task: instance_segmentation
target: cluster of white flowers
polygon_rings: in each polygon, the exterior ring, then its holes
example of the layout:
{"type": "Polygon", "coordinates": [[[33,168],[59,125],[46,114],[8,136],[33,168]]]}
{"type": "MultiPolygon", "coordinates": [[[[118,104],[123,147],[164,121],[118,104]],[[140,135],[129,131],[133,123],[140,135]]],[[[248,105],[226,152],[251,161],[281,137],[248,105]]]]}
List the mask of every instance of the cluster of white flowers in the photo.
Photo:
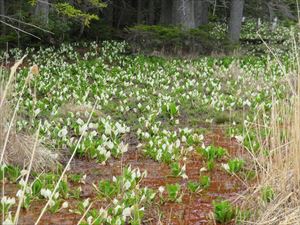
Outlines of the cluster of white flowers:
{"type": "MultiPolygon", "coordinates": [[[[280,79],[283,75],[276,62],[271,59],[258,59],[254,61],[247,59],[233,59],[229,58],[219,59],[203,58],[195,60],[170,60],[160,63],[148,61],[141,57],[127,57],[121,54],[126,50],[126,43],[110,42],[105,42],[100,45],[96,42],[84,45],[91,50],[84,54],[84,59],[97,59],[92,63],[79,62],[80,58],[73,45],[65,44],[58,49],[51,48],[41,49],[33,54],[31,60],[40,66],[41,77],[36,81],[37,92],[42,93],[37,100],[33,100],[31,95],[25,95],[19,110],[30,114],[34,117],[43,117],[41,131],[41,139],[50,141],[56,146],[68,149],[74,149],[81,135],[84,135],[77,151],[104,163],[112,157],[119,157],[129,151],[129,146],[126,140],[129,133],[138,138],[138,150],[145,152],[148,157],[160,162],[181,162],[182,167],[179,175],[187,180],[186,167],[186,158],[199,146],[208,151],[204,144],[204,137],[201,131],[190,128],[190,124],[184,116],[191,117],[193,113],[202,110],[209,110],[204,120],[209,123],[215,122],[214,113],[229,113],[231,117],[242,109],[255,113],[258,109],[271,107],[273,97],[279,97],[285,91],[280,79]],[[88,124],[88,120],[96,99],[99,102],[88,124]],[[74,109],[64,111],[64,104],[74,103],[74,109]],[[50,113],[54,119],[43,118],[50,113]],[[76,63],[67,63],[70,59],[76,63]]],[[[146,172],[142,172],[138,169],[128,168],[126,179],[121,178],[121,189],[125,194],[115,199],[111,209],[100,209],[99,216],[107,223],[124,224],[138,210],[143,211],[142,203],[149,198],[146,188],[141,190],[137,185],[136,180],[146,176],[146,172]],[[134,199],[137,207],[126,203],[127,199],[134,199]]],[[[36,128],[37,124],[28,118],[17,120],[18,130],[36,128]]],[[[60,197],[58,192],[53,195],[50,189],[42,188],[40,194],[43,198],[50,199],[52,195],[51,206],[60,197]]],[[[252,115],[245,118],[233,118],[232,127],[238,127],[237,121],[249,125],[253,119],[252,115]]],[[[221,37],[227,29],[217,24],[211,32],[217,37],[221,37]]],[[[244,137],[238,129],[230,133],[239,143],[246,144],[244,137]]],[[[21,50],[10,50],[8,58],[24,55],[21,50]]],[[[4,204],[14,205],[16,201],[12,198],[5,197],[0,201],[4,204]]],[[[91,200],[87,199],[83,202],[85,208],[89,206],[91,200]]],[[[24,188],[26,182],[21,178],[18,183],[24,188]]],[[[90,225],[96,219],[91,216],[87,220],[90,225]]],[[[225,170],[229,171],[229,164],[221,164],[225,170]]],[[[19,190],[17,194],[19,198],[24,195],[23,191],[19,190]]],[[[117,184],[120,178],[113,177],[112,181],[117,184]]],[[[16,82],[16,90],[20,89],[21,82],[16,82]]],[[[68,208],[68,202],[64,202],[61,208],[68,208]]],[[[165,191],[164,187],[159,187],[160,195],[165,191]]],[[[32,191],[27,188],[24,192],[28,195],[32,191]]],[[[206,172],[206,168],[202,167],[199,172],[206,172]]],[[[22,171],[22,176],[26,176],[26,171],[22,171]]],[[[34,53],[29,49],[29,53],[34,53]]]]}
{"type": "Polygon", "coordinates": [[[50,189],[46,189],[42,188],[40,192],[41,196],[43,196],[45,198],[50,200],[49,203],[50,206],[53,206],[55,204],[55,200],[58,199],[59,195],[59,192],[55,192],[55,195],[54,193],[52,200],[51,198],[53,193],[50,189]]]}
{"type": "Polygon", "coordinates": [[[2,205],[6,205],[11,206],[15,204],[16,202],[14,197],[10,197],[4,196],[1,198],[1,203],[2,205]]]}
{"type": "Polygon", "coordinates": [[[151,126],[151,122],[148,120],[140,120],[141,123],[144,122],[147,129],[147,131],[143,131],[140,129],[136,130],[138,135],[142,140],[146,138],[147,144],[143,148],[147,155],[158,161],[167,160],[177,160],[181,158],[189,152],[194,151],[194,146],[203,143],[204,139],[203,134],[199,134],[188,128],[179,129],[178,131],[169,131],[161,128],[161,123],[156,123],[151,126]],[[167,158],[163,157],[167,156],[167,158]]]}
{"type": "MultiPolygon", "coordinates": [[[[144,211],[143,204],[154,199],[155,193],[146,187],[141,189],[138,184],[141,180],[143,178],[147,176],[147,171],[141,172],[138,168],[132,169],[129,165],[129,167],[124,168],[122,176],[117,177],[113,177],[112,180],[115,185],[120,185],[121,192],[123,193],[122,196],[117,194],[117,197],[112,198],[111,204],[105,209],[102,208],[99,210],[97,215],[90,216],[86,219],[88,224],[93,224],[96,218],[101,220],[101,222],[111,224],[113,220],[115,224],[122,224],[127,223],[131,219],[139,212],[144,211]]],[[[87,199],[83,202],[85,209],[89,204],[89,199],[87,199]]]]}
{"type": "Polygon", "coordinates": [[[229,165],[226,163],[222,163],[222,165],[221,165],[224,170],[229,171],[229,165]]]}
{"type": "MultiPolygon", "coordinates": [[[[107,136],[119,136],[130,131],[123,121],[116,122],[108,116],[100,115],[101,121],[92,122],[91,126],[86,124],[86,120],[95,99],[100,102],[96,109],[100,111],[106,108],[112,108],[117,112],[128,113],[135,112],[139,114],[137,119],[151,117],[139,127],[145,140],[151,137],[151,132],[158,133],[160,128],[151,120],[159,121],[158,117],[162,116],[164,106],[167,112],[172,114],[171,117],[176,124],[181,123],[176,116],[180,111],[186,111],[184,102],[188,100],[204,107],[212,107],[214,111],[227,112],[246,106],[254,110],[262,104],[266,107],[270,107],[272,96],[278,96],[282,91],[277,78],[283,74],[269,58],[269,67],[265,67],[265,61],[257,59],[256,61],[215,59],[202,58],[194,61],[184,60],[174,60],[167,63],[163,67],[139,58],[129,59],[118,54],[124,51],[126,43],[106,42],[100,46],[96,43],[82,44],[91,50],[86,52],[84,58],[97,57],[97,62],[92,65],[81,64],[76,66],[66,63],[72,56],[79,60],[79,56],[75,49],[78,44],[64,45],[60,49],[46,48],[34,53],[32,59],[35,64],[41,65],[41,72],[43,79],[38,80],[38,90],[48,94],[51,89],[51,93],[39,98],[34,105],[32,98],[25,98],[22,102],[21,110],[33,111],[35,117],[50,111],[54,115],[59,115],[61,105],[70,101],[87,109],[83,112],[68,112],[66,118],[53,121],[44,120],[42,128],[43,138],[51,139],[57,146],[71,147],[76,141],[74,134],[79,135],[86,131],[84,139],[99,138],[103,133],[107,136]],[[151,130],[141,131],[144,126],[152,126],[151,130]],[[101,85],[90,85],[89,80],[101,85]],[[56,65],[55,74],[52,70],[53,65],[56,65]],[[116,65],[106,63],[116,61],[116,65]],[[89,96],[94,96],[92,100],[89,96]]],[[[18,129],[37,125],[24,120],[17,121],[18,129]]],[[[215,24],[211,32],[216,34],[225,31],[224,27],[215,24]]],[[[19,50],[11,50],[8,54],[12,57],[23,53],[19,50]]],[[[103,157],[99,157],[100,161],[109,159],[109,153],[104,152],[103,157]]],[[[252,27],[250,20],[244,27],[252,27]]],[[[214,122],[211,117],[205,119],[209,122],[214,122]]],[[[32,49],[27,49],[29,54],[33,53],[32,49]]],[[[119,145],[120,139],[115,143],[119,145]]],[[[90,146],[82,146],[83,149],[90,146]]]]}

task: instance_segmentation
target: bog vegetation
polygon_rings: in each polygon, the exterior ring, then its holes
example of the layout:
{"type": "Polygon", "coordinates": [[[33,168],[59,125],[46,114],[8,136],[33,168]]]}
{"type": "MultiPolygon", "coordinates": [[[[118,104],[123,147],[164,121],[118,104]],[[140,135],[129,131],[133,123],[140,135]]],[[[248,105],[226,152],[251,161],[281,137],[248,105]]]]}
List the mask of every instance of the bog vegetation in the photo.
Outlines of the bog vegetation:
{"type": "MultiPolygon", "coordinates": [[[[1,216],[2,224],[61,224],[65,223],[85,225],[98,224],[195,224],[200,221],[209,224],[298,224],[300,220],[299,188],[300,176],[300,89],[299,32],[299,26],[295,23],[281,23],[270,33],[270,23],[262,23],[257,30],[256,19],[245,20],[240,35],[243,41],[239,44],[226,39],[227,27],[224,23],[214,22],[188,30],[178,26],[136,25],[127,30],[129,35],[126,41],[98,41],[63,43],[58,46],[45,46],[22,48],[9,48],[1,52],[0,83],[0,144],[1,216]]],[[[77,17],[80,12],[63,4],[57,4],[59,10],[77,17]]],[[[85,13],[80,16],[86,24],[93,20],[93,15],[85,13]]]]}
{"type": "MultiPolygon", "coordinates": [[[[81,56],[76,50],[81,45],[63,45],[58,49],[51,48],[29,49],[25,51],[14,49],[2,56],[12,59],[27,55],[26,64],[40,64],[39,71],[29,70],[27,66],[19,68],[18,74],[8,74],[6,69],[2,69],[1,119],[1,146],[3,150],[8,138],[8,143],[3,154],[2,181],[15,191],[5,190],[1,201],[5,224],[17,220],[15,212],[17,204],[29,212],[36,201],[48,202],[47,211],[58,214],[65,210],[82,216],[81,223],[141,224],[148,212],[155,204],[163,205],[167,202],[181,202],[184,195],[190,192],[199,195],[207,195],[214,180],[211,176],[217,170],[221,170],[233,177],[243,180],[242,185],[251,190],[252,183],[260,172],[274,173],[269,166],[276,167],[279,162],[264,167],[265,162],[283,152],[271,151],[273,147],[281,148],[281,142],[289,138],[299,138],[286,130],[295,124],[285,118],[294,109],[292,104],[297,104],[297,95],[290,99],[285,98],[291,94],[287,81],[296,79],[295,65],[292,60],[293,55],[287,55],[287,61],[283,55],[280,64],[273,57],[244,57],[238,59],[234,57],[213,58],[209,57],[194,60],[166,59],[156,57],[132,56],[125,55],[127,44],[123,42],[104,42],[100,44],[95,43],[83,44],[87,51],[81,56]],[[74,173],[76,163],[69,165],[68,160],[94,161],[105,167],[112,160],[122,161],[128,151],[138,151],[146,158],[168,166],[171,177],[180,177],[177,182],[150,188],[141,183],[152,171],[141,170],[125,164],[121,166],[119,176],[111,176],[106,179],[92,180],[93,173],[74,173]],[[233,138],[248,151],[232,156],[225,148],[206,142],[206,135],[214,126],[222,126],[226,137],[233,138]],[[196,154],[200,157],[202,167],[197,168],[200,172],[198,179],[190,179],[187,170],[187,164],[196,154]],[[84,185],[92,185],[93,198],[84,198],[84,185]],[[279,135],[278,140],[270,139],[270,143],[264,143],[270,135],[279,135]],[[292,108],[278,109],[280,101],[292,108]],[[98,211],[97,202],[105,206],[98,211]],[[40,171],[51,167],[52,171],[40,171]],[[269,126],[281,126],[273,129],[269,126]],[[287,68],[284,72],[281,67],[287,68]],[[37,135],[39,142],[35,141],[37,135]]],[[[265,212],[250,207],[246,201],[236,205],[226,200],[215,199],[212,210],[216,221],[224,223],[234,219],[243,221],[260,216],[265,212]]],[[[280,198],[277,185],[271,181],[262,184],[261,190],[254,193],[263,208],[280,198]]],[[[161,214],[162,222],[166,215],[161,214]]],[[[292,172],[289,179],[294,179],[292,172]]],[[[297,151],[297,144],[293,151],[297,151]]]]}

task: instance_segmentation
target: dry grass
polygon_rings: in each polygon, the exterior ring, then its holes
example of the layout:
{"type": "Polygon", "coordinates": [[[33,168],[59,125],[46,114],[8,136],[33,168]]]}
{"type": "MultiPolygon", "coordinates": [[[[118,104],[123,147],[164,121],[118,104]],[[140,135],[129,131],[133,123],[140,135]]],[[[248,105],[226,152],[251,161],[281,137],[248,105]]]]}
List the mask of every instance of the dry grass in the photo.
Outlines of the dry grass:
{"type": "Polygon", "coordinates": [[[273,107],[270,132],[267,138],[262,144],[261,152],[256,158],[258,168],[259,180],[257,185],[250,189],[245,201],[246,208],[251,208],[256,212],[250,220],[255,224],[300,224],[300,176],[300,107],[299,96],[291,100],[290,104],[279,104],[273,107]],[[274,199],[270,202],[263,201],[264,188],[270,188],[274,191],[275,195],[274,199]],[[267,148],[270,154],[266,156],[265,151],[267,148]]]}
{"type": "MultiPolygon", "coordinates": [[[[27,134],[22,133],[22,134],[16,132],[15,125],[15,115],[18,109],[18,105],[12,105],[11,101],[9,100],[12,96],[13,90],[13,82],[15,78],[15,74],[18,66],[21,64],[21,60],[12,67],[9,79],[7,81],[3,79],[0,80],[0,101],[1,99],[0,112],[1,117],[0,120],[0,153],[3,158],[3,162],[0,163],[11,164],[22,168],[28,166],[31,158],[34,145],[36,141],[34,136],[27,134]]],[[[51,151],[38,141],[35,152],[33,162],[32,169],[35,171],[47,170],[56,168],[58,161],[58,154],[56,154],[51,151]]],[[[20,98],[22,94],[21,92],[20,98]]]]}
{"type": "MultiPolygon", "coordinates": [[[[15,165],[24,168],[28,166],[31,158],[33,147],[35,143],[35,140],[34,136],[23,134],[14,134],[10,136],[5,155],[4,160],[5,163],[15,165]]],[[[50,170],[54,170],[58,164],[58,154],[51,151],[42,144],[43,143],[38,142],[37,145],[33,163],[32,168],[35,171],[50,170]]]]}
{"type": "Polygon", "coordinates": [[[286,83],[287,88],[292,89],[286,99],[277,101],[273,98],[273,105],[271,113],[271,118],[269,122],[261,120],[256,122],[257,134],[261,134],[262,129],[268,132],[267,137],[258,136],[261,146],[259,153],[252,158],[256,163],[256,168],[258,175],[258,183],[248,191],[244,201],[244,207],[252,209],[253,213],[251,219],[244,224],[268,224],[289,225],[300,224],[300,132],[300,72],[299,59],[296,53],[295,62],[296,67],[293,72],[286,73],[285,79],[289,79],[293,76],[293,79],[286,83]],[[274,198],[269,202],[263,200],[264,190],[269,187],[274,193],[274,198]]]}

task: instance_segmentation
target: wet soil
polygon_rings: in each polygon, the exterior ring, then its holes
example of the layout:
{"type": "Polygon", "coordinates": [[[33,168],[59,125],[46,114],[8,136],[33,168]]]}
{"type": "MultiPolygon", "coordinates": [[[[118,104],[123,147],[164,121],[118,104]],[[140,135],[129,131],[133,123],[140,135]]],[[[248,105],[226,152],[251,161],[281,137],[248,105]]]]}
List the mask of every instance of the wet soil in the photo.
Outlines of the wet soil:
{"type": "MultiPolygon", "coordinates": [[[[136,144],[134,138],[130,142],[130,149],[120,160],[114,159],[109,161],[106,165],[102,165],[94,161],[90,161],[82,159],[75,159],[72,163],[70,173],[76,173],[87,174],[86,185],[81,185],[82,189],[81,199],[89,198],[93,200],[97,198],[93,183],[97,184],[99,180],[108,179],[121,174],[121,169],[126,165],[131,165],[133,169],[139,167],[141,171],[147,170],[148,176],[142,180],[141,186],[146,186],[150,188],[157,189],[161,186],[172,183],[178,183],[182,186],[184,193],[181,203],[166,202],[162,204],[158,200],[145,210],[145,218],[143,224],[155,224],[188,225],[213,224],[211,217],[212,213],[212,201],[221,198],[232,200],[236,200],[241,193],[247,188],[238,178],[230,175],[220,168],[221,161],[218,163],[212,172],[206,172],[203,174],[210,176],[212,182],[209,188],[196,194],[189,193],[186,189],[186,185],[187,181],[199,181],[200,169],[205,165],[205,161],[196,153],[189,155],[186,161],[186,165],[188,180],[180,178],[175,178],[170,176],[171,173],[168,165],[156,162],[146,157],[135,148],[136,144]]],[[[215,129],[205,136],[205,145],[212,144],[216,146],[220,146],[226,149],[231,157],[238,157],[245,156],[244,151],[234,139],[230,139],[225,136],[220,129],[215,129]]],[[[57,213],[53,214],[46,212],[39,224],[50,225],[50,224],[69,225],[77,224],[81,216],[65,209],[57,213]]],[[[23,209],[18,223],[24,225],[32,225],[38,216],[45,203],[44,201],[35,201],[27,212],[23,209]]],[[[7,184],[5,193],[8,195],[15,195],[16,189],[15,185],[7,184]]],[[[105,202],[96,202],[93,208],[105,206],[105,202]]],[[[75,200],[68,200],[71,206],[77,204],[75,200]]]]}

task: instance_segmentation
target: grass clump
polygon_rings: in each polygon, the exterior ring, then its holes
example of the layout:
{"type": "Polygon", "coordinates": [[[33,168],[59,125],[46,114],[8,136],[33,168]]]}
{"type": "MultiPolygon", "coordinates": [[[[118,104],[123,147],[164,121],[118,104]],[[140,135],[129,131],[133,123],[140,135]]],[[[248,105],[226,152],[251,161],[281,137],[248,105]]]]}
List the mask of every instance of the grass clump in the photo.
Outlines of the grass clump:
{"type": "Polygon", "coordinates": [[[264,187],[262,190],[261,196],[263,201],[266,203],[270,203],[273,200],[275,196],[274,189],[273,191],[272,187],[264,187]]]}
{"type": "Polygon", "coordinates": [[[221,147],[218,147],[211,145],[205,148],[200,151],[203,156],[209,161],[211,162],[215,160],[221,159],[226,153],[226,151],[225,149],[221,147]]]}
{"type": "MultiPolygon", "coordinates": [[[[32,72],[28,73],[28,78],[25,83],[23,89],[19,95],[17,100],[13,99],[13,83],[17,69],[22,62],[24,57],[14,65],[11,69],[8,80],[4,78],[5,76],[3,70],[1,75],[3,76],[0,81],[0,116],[1,114],[0,123],[0,144],[1,164],[18,166],[22,168],[28,166],[31,158],[34,147],[36,144],[36,149],[34,155],[32,169],[35,171],[39,171],[47,169],[54,169],[58,163],[58,154],[54,153],[39,141],[36,143],[35,137],[31,135],[23,133],[17,133],[15,124],[16,116],[19,107],[19,103],[22,97],[25,87],[33,76],[32,72]],[[14,105],[13,101],[17,101],[16,105],[14,105]]],[[[35,67],[33,72],[37,71],[35,67]]]]}
{"type": "Polygon", "coordinates": [[[235,209],[229,201],[223,200],[225,201],[213,202],[214,212],[214,217],[217,222],[223,224],[225,224],[229,222],[234,219],[236,213],[234,212],[236,211],[235,209]]]}
{"type": "Polygon", "coordinates": [[[175,202],[180,202],[182,196],[180,196],[181,190],[181,188],[179,184],[177,183],[175,184],[170,184],[166,185],[166,189],[168,194],[168,200],[173,202],[177,201],[175,202]]]}

